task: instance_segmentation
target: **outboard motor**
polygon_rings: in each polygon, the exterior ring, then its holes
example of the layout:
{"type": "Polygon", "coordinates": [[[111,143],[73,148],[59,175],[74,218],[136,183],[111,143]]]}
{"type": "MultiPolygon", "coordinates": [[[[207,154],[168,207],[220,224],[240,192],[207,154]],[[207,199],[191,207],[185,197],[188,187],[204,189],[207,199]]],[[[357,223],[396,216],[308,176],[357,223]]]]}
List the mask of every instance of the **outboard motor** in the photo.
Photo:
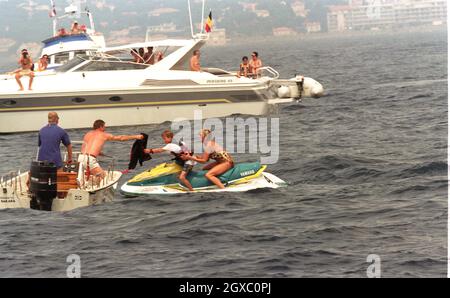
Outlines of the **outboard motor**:
{"type": "Polygon", "coordinates": [[[31,163],[30,176],[30,191],[32,195],[31,208],[36,210],[51,211],[53,200],[57,195],[57,168],[54,163],[34,161],[31,163]]]}
{"type": "Polygon", "coordinates": [[[297,75],[294,80],[296,83],[297,88],[296,89],[297,92],[294,92],[293,97],[297,102],[300,102],[302,100],[303,88],[304,84],[304,80],[305,78],[303,76],[297,75]]]}

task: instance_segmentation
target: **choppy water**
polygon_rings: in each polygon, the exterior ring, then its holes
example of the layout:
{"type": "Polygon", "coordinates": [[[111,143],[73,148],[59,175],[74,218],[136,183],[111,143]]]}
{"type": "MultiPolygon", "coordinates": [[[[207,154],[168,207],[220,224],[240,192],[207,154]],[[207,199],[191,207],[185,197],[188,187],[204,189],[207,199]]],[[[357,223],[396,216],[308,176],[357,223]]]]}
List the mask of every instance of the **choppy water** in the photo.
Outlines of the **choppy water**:
{"type": "MultiPolygon", "coordinates": [[[[213,66],[236,67],[241,56],[258,49],[265,63],[278,69],[285,78],[300,72],[322,81],[329,95],[323,98],[285,106],[279,110],[281,156],[278,163],[269,167],[269,171],[289,182],[289,187],[279,190],[266,190],[240,194],[196,194],[173,198],[159,197],[126,199],[117,195],[114,203],[81,209],[62,214],[22,210],[0,211],[0,277],[65,277],[66,257],[73,253],[81,255],[83,277],[366,277],[368,254],[378,254],[381,258],[382,277],[444,277],[446,273],[447,237],[447,32],[331,38],[293,42],[268,42],[204,50],[204,63],[213,66]]],[[[26,168],[35,151],[35,134],[0,136],[0,173],[6,173],[19,167],[26,168]]],[[[153,146],[158,144],[160,131],[169,127],[169,122],[162,125],[109,129],[114,134],[145,132],[151,135],[153,146]]],[[[105,152],[119,156],[119,166],[125,168],[131,143],[106,145],[105,152]]],[[[84,131],[70,131],[72,139],[80,139],[84,131]]],[[[239,161],[251,161],[255,156],[239,155],[239,161]]]]}

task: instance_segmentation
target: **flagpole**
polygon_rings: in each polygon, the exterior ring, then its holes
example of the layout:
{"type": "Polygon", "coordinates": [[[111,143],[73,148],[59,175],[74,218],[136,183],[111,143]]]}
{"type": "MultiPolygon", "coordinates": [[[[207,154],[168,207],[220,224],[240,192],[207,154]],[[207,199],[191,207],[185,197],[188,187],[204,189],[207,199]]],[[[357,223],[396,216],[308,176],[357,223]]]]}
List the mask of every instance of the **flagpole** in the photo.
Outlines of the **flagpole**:
{"type": "Polygon", "coordinates": [[[51,0],[51,12],[53,16],[52,15],[53,21],[53,36],[56,36],[57,34],[57,25],[56,10],[54,0],[51,0]]]}
{"type": "Polygon", "coordinates": [[[85,9],[88,16],[90,23],[90,27],[92,28],[90,28],[93,33],[95,33],[95,25],[92,14],[91,14],[89,9],[88,8],[87,6],[85,9]]]}
{"type": "Polygon", "coordinates": [[[203,34],[204,28],[204,19],[205,5],[205,1],[207,0],[203,0],[202,8],[202,12],[201,27],[201,32],[199,32],[203,34]]]}

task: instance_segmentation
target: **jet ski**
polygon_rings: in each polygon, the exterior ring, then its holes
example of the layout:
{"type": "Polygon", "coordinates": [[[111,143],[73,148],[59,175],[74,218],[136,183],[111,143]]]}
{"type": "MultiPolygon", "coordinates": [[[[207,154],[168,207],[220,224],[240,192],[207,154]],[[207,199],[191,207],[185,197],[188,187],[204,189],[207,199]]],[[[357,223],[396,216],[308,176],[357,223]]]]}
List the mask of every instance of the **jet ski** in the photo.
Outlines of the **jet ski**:
{"type": "MultiPolygon", "coordinates": [[[[187,177],[194,189],[194,192],[243,192],[256,189],[265,188],[278,188],[286,185],[286,182],[272,174],[265,172],[267,166],[254,161],[254,163],[243,163],[237,164],[230,170],[218,177],[226,187],[225,189],[220,189],[205,178],[206,171],[191,171],[187,177]]],[[[182,166],[176,163],[164,163],[137,175],[126,183],[121,188],[121,194],[128,197],[132,197],[141,195],[164,194],[174,194],[187,193],[190,191],[178,181],[178,176],[182,170],[182,166]]]]}

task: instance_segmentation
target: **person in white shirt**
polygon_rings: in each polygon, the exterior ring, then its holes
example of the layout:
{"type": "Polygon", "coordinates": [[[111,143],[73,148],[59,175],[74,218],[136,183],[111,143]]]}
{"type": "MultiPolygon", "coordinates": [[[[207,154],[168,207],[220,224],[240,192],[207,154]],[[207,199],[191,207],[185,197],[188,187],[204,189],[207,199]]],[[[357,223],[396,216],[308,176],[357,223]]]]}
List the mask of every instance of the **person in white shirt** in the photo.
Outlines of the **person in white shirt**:
{"type": "Polygon", "coordinates": [[[183,167],[183,169],[179,176],[179,180],[190,190],[188,191],[193,191],[193,188],[190,182],[188,181],[187,176],[196,164],[196,161],[184,161],[181,156],[192,154],[189,149],[183,141],[178,144],[173,143],[173,139],[174,135],[172,131],[166,130],[161,135],[166,145],[162,148],[149,149],[145,149],[144,152],[149,154],[153,154],[167,152],[172,153],[175,157],[175,162],[183,167]]]}

